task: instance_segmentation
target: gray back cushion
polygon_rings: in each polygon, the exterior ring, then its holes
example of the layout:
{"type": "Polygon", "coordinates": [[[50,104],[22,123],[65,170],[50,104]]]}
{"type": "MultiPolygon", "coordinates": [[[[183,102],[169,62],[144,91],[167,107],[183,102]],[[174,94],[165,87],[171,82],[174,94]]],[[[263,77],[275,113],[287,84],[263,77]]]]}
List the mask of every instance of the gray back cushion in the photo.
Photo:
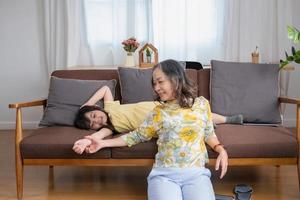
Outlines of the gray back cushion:
{"type": "Polygon", "coordinates": [[[135,103],[143,101],[153,101],[155,98],[155,93],[152,87],[152,68],[147,68],[143,69],[133,68],[119,67],[118,70],[120,85],[121,89],[122,103],[135,103]]]}
{"type": "MultiPolygon", "coordinates": [[[[98,89],[105,85],[107,85],[111,89],[113,96],[115,93],[116,80],[88,80],[66,79],[54,77],[51,77],[50,84],[49,93],[47,103],[43,117],[39,125],[44,126],[58,125],[62,125],[73,126],[76,115],[81,105],[85,103],[98,89]]],[[[97,104],[101,107],[103,107],[103,101],[99,101],[97,104]]]]}
{"type": "Polygon", "coordinates": [[[243,114],[245,123],[269,123],[273,124],[280,123],[281,120],[278,103],[278,64],[257,64],[247,63],[225,62],[212,60],[211,63],[211,100],[212,112],[224,115],[228,115],[243,114]]]}
{"type": "MultiPolygon", "coordinates": [[[[123,104],[130,103],[135,103],[143,101],[151,101],[155,100],[156,96],[156,95],[152,87],[152,76],[153,68],[134,68],[118,67],[118,73],[120,82],[121,90],[122,102],[123,104]]],[[[184,70],[186,69],[186,62],[182,61],[179,61],[180,67],[181,65],[184,70]]]]}

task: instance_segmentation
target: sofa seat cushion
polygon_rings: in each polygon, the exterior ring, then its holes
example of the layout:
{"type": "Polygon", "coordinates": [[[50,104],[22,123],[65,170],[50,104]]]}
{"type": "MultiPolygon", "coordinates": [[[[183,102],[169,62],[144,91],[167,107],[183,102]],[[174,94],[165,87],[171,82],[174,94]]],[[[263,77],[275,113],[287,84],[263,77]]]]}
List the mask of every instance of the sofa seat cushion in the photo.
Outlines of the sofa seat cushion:
{"type": "MultiPolygon", "coordinates": [[[[235,125],[223,124],[225,125],[218,125],[216,129],[216,133],[220,141],[224,145],[227,150],[229,158],[293,158],[297,157],[298,153],[298,147],[296,137],[296,133],[291,131],[292,130],[279,126],[280,127],[262,126],[257,126],[251,125],[247,126],[235,125]]],[[[210,152],[211,157],[216,157],[215,153],[210,152]]]]}
{"type": "Polygon", "coordinates": [[[152,140],[142,143],[135,145],[131,147],[121,147],[111,148],[112,156],[112,158],[117,159],[154,159],[157,152],[157,145],[156,143],[157,139],[152,139],[152,140]]]}
{"type": "Polygon", "coordinates": [[[103,149],[98,152],[94,154],[88,154],[84,153],[81,155],[76,154],[72,149],[74,142],[79,139],[86,135],[93,133],[93,131],[82,130],[72,127],[60,127],[56,126],[52,127],[41,128],[36,130],[30,135],[24,138],[21,142],[20,146],[22,157],[25,159],[84,159],[107,158],[111,158],[111,152],[109,148],[103,149]]]}

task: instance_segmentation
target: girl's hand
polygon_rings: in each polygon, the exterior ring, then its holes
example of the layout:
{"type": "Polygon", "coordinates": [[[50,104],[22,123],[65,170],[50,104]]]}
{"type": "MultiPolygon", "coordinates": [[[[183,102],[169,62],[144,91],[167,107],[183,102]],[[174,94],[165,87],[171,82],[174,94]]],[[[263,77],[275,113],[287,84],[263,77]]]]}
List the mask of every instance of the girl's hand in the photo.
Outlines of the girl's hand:
{"type": "Polygon", "coordinates": [[[72,149],[78,154],[82,154],[86,148],[87,147],[92,143],[91,140],[87,139],[79,139],[81,140],[77,140],[74,144],[72,149]]]}
{"type": "Polygon", "coordinates": [[[226,151],[223,147],[219,154],[216,161],[215,170],[219,170],[220,164],[221,166],[221,172],[220,179],[222,179],[226,173],[227,172],[228,162],[228,156],[226,151]]]}
{"type": "Polygon", "coordinates": [[[105,147],[104,144],[104,140],[102,139],[94,139],[96,138],[89,136],[84,137],[92,142],[91,143],[91,144],[85,148],[85,152],[88,153],[94,153],[105,147]]]}

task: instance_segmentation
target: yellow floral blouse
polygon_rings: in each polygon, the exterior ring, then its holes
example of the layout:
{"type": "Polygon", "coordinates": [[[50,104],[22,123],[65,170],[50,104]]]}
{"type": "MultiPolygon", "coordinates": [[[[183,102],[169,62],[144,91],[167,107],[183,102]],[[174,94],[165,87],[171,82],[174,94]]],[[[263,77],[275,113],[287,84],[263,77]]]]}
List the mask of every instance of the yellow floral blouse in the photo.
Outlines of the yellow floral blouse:
{"type": "Polygon", "coordinates": [[[158,137],[157,143],[158,147],[158,152],[155,157],[154,167],[203,167],[208,160],[208,157],[205,142],[209,137],[216,137],[213,126],[209,102],[203,97],[196,98],[192,108],[181,108],[178,103],[174,102],[175,101],[165,103],[157,106],[150,113],[144,122],[134,131],[122,136],[122,139],[126,142],[128,146],[131,146],[141,142],[150,140],[153,137],[158,137]]]}

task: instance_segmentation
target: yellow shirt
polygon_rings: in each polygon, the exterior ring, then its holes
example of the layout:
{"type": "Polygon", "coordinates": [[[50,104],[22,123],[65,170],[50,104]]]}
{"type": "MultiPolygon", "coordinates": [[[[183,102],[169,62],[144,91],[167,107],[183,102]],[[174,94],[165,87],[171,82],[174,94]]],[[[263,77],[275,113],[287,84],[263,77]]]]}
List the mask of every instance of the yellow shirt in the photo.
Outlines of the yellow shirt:
{"type": "Polygon", "coordinates": [[[146,118],[146,117],[150,111],[152,111],[154,107],[156,107],[159,103],[154,102],[152,101],[148,101],[136,103],[128,104],[122,104],[121,105],[119,101],[105,101],[104,104],[104,109],[108,114],[111,121],[115,129],[119,132],[127,132],[135,130],[146,118]]]}

